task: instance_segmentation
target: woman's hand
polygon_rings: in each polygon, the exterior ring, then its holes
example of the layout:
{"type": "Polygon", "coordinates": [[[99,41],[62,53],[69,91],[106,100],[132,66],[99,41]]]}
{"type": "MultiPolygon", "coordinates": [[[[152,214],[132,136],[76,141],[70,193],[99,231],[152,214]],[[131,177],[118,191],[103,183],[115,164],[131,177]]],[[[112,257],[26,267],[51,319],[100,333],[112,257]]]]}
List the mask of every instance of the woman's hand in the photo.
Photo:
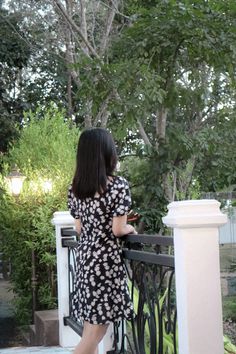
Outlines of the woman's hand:
{"type": "Polygon", "coordinates": [[[138,234],[138,233],[135,229],[134,227],[133,230],[131,233],[132,234],[138,234]]]}
{"type": "Polygon", "coordinates": [[[137,233],[133,226],[129,224],[127,224],[127,215],[122,215],[124,216],[113,217],[112,229],[113,233],[116,237],[120,237],[124,235],[131,234],[137,234],[137,233]]]}

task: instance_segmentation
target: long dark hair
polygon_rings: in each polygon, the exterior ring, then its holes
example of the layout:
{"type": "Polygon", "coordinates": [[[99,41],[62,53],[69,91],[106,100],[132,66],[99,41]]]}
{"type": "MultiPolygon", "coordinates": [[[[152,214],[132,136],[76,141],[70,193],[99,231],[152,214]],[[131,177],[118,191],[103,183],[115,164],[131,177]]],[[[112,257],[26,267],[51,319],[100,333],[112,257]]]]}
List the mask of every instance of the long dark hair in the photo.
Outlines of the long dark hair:
{"type": "Polygon", "coordinates": [[[92,128],[83,131],[78,142],[77,157],[77,162],[76,169],[72,184],[72,190],[75,196],[76,197],[82,199],[88,197],[94,197],[96,192],[100,194],[104,193],[107,188],[107,178],[113,174],[117,163],[117,156],[115,144],[111,134],[107,130],[100,128],[92,128]]]}

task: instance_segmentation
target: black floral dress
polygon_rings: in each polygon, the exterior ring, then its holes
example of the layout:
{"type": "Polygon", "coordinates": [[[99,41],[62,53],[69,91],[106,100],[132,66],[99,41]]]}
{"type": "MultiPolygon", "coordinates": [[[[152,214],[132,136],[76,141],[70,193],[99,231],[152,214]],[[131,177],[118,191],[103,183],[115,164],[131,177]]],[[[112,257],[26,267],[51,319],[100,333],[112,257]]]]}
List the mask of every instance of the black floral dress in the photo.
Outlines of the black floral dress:
{"type": "Polygon", "coordinates": [[[75,218],[81,220],[82,227],[80,239],[77,250],[77,267],[75,281],[75,289],[72,302],[72,309],[74,318],[78,320],[84,320],[94,324],[105,324],[123,319],[131,320],[134,316],[133,307],[129,294],[126,278],[126,273],[124,263],[122,259],[122,252],[119,238],[115,237],[112,231],[112,220],[113,216],[122,216],[129,212],[131,201],[130,192],[128,183],[124,178],[117,176],[108,182],[107,191],[101,196],[90,198],[81,199],[76,199],[70,187],[68,197],[68,205],[71,215],[75,218]]]}

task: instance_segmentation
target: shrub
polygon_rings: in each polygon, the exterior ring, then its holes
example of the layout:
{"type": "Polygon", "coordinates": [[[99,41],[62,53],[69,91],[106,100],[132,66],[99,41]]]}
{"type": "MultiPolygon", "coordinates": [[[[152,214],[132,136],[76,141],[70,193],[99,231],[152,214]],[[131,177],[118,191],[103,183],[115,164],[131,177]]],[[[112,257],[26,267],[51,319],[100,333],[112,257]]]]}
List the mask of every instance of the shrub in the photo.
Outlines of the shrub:
{"type": "Polygon", "coordinates": [[[31,112],[25,114],[24,118],[25,126],[21,129],[19,141],[11,149],[8,156],[4,157],[3,164],[3,172],[0,182],[3,192],[0,196],[0,229],[3,251],[6,258],[10,258],[12,269],[11,276],[12,286],[16,296],[16,316],[21,323],[28,323],[31,317],[32,299],[32,257],[35,256],[36,285],[37,299],[37,310],[55,308],[57,300],[56,271],[55,267],[56,261],[54,230],[51,221],[54,212],[60,210],[66,210],[66,195],[74,170],[75,151],[78,138],[78,131],[73,125],[71,121],[65,121],[64,113],[51,106],[46,109],[38,109],[35,113],[31,112]],[[7,192],[7,185],[4,178],[9,172],[14,163],[26,177],[22,192],[16,199],[7,192]]]}

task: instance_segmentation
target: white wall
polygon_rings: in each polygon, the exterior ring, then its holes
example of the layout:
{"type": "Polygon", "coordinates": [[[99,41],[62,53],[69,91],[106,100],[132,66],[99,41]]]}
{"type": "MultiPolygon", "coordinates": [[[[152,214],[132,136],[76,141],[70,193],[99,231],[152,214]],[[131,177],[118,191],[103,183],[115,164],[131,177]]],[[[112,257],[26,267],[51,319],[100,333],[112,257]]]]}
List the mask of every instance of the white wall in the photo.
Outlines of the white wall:
{"type": "Polygon", "coordinates": [[[232,208],[231,208],[229,213],[228,214],[228,220],[227,224],[223,225],[220,229],[219,238],[219,243],[222,244],[236,244],[236,208],[234,207],[232,208]]]}

